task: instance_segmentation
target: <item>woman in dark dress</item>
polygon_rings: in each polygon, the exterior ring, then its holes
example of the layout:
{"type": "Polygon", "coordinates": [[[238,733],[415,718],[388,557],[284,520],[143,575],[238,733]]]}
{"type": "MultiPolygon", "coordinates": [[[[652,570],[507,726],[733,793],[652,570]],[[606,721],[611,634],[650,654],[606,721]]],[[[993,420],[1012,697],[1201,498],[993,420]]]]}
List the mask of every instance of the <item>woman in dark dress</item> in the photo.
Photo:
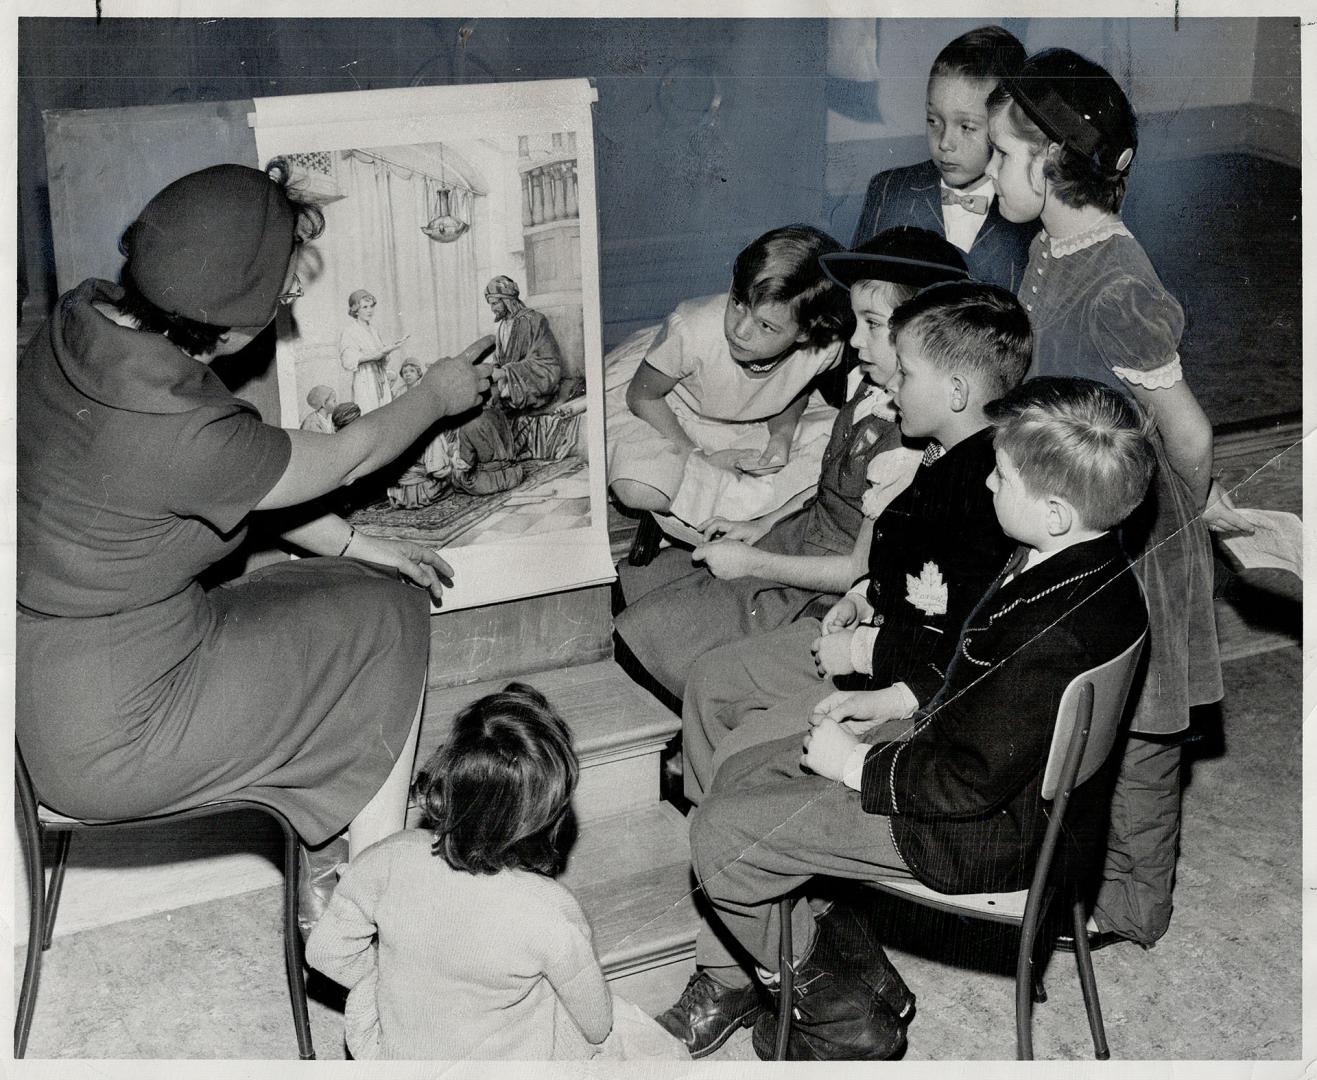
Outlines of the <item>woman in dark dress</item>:
{"type": "Polygon", "coordinates": [[[348,827],[352,852],[402,827],[426,673],[429,602],[450,570],[435,552],[416,543],[368,538],[309,502],[389,462],[440,417],[475,407],[488,380],[468,363],[435,365],[411,392],[333,436],[268,426],[211,373],[211,360],[238,352],[274,319],[278,305],[294,296],[297,245],[321,229],[320,213],[289,195],[284,171],[220,165],[183,177],[156,195],[125,234],[122,286],[90,279],[60,299],[48,325],[25,352],[18,365],[18,508],[17,739],[43,801],[69,816],[102,819],[167,812],[238,794],[286,813],[308,846],[319,845],[348,827]],[[284,562],[207,590],[198,578],[241,544],[253,512],[288,508],[308,503],[285,538],[318,557],[284,562]]]}

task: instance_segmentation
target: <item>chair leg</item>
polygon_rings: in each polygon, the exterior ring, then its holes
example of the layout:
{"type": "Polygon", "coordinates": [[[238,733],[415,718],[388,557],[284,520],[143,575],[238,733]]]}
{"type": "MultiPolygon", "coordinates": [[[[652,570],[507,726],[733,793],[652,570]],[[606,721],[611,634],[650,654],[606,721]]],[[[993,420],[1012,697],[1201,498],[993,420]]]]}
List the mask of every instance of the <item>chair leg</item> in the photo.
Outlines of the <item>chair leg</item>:
{"type": "Polygon", "coordinates": [[[278,818],[284,837],[284,869],[283,936],[286,976],[298,1043],[300,1060],[311,1060],[315,1058],[309,1019],[305,978],[302,938],[297,919],[298,898],[300,874],[299,839],[287,821],[278,818]]]}
{"type": "Polygon", "coordinates": [[[1036,962],[1031,966],[1033,983],[1032,990],[1032,1000],[1034,1004],[1039,1004],[1047,1002],[1048,996],[1040,969],[1036,962]]]}
{"type": "Polygon", "coordinates": [[[776,1045],[774,1060],[786,1061],[792,1015],[794,992],[794,979],[792,930],[791,926],[793,903],[789,897],[778,901],[780,924],[780,941],[778,970],[779,978],[779,1007],[776,1045]]]}
{"type": "Polygon", "coordinates": [[[1032,1013],[1034,978],[1033,974],[1034,968],[1033,950],[1021,948],[1017,958],[1015,1006],[1017,1035],[1017,1060],[1033,1060],[1032,1035],[1032,1013]]]}
{"type": "Polygon", "coordinates": [[[1050,889],[1043,892],[1035,902],[1032,897],[1026,908],[1024,920],[1021,927],[1015,982],[1017,1043],[1017,1060],[1033,1060],[1032,1031],[1032,1008],[1037,994],[1042,993],[1042,1001],[1046,998],[1036,960],[1039,927],[1045,925],[1053,893],[1050,889]]]}
{"type": "Polygon", "coordinates": [[[648,565],[658,553],[663,537],[662,530],[651,513],[642,512],[637,525],[637,529],[628,556],[629,565],[640,567],[648,565]]]}
{"type": "Polygon", "coordinates": [[[46,895],[42,948],[46,951],[50,947],[58,908],[61,897],[72,833],[68,831],[56,832],[56,851],[46,895]]]}
{"type": "Polygon", "coordinates": [[[14,1058],[20,1059],[24,1057],[34,1011],[41,966],[47,920],[45,906],[45,872],[42,854],[42,833],[33,808],[21,799],[22,805],[22,840],[28,883],[29,911],[28,943],[22,984],[16,1010],[14,1033],[14,1058]]]}
{"type": "Polygon", "coordinates": [[[1072,905],[1076,963],[1095,1051],[1095,1059],[1106,1060],[1110,1058],[1087,933],[1087,916],[1083,901],[1076,897],[1072,905]]]}

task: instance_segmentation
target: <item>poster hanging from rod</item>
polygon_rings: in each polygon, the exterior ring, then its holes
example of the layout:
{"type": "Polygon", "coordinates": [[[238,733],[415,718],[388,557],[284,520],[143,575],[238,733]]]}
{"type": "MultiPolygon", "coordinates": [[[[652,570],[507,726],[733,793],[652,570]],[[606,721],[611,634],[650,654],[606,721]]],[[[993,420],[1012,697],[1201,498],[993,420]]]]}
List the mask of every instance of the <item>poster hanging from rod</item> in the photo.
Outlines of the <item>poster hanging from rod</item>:
{"type": "Polygon", "coordinates": [[[276,357],[282,424],[331,434],[408,391],[436,361],[454,357],[485,366],[492,388],[482,408],[438,422],[393,465],[346,488],[339,511],[362,533],[422,541],[439,549],[456,573],[442,605],[447,611],[604,582],[614,577],[607,539],[597,225],[591,106],[597,94],[585,79],[257,98],[251,119],[261,162],[284,159],[296,190],[323,210],[325,231],[300,249],[295,302],[280,311],[276,357]]]}

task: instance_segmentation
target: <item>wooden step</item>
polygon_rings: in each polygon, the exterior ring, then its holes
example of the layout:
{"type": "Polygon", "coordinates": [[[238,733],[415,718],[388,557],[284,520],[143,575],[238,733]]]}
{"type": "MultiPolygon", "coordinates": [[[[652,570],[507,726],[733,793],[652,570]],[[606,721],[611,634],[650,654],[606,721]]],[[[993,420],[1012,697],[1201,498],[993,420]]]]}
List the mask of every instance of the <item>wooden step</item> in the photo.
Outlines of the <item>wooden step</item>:
{"type": "MultiPolygon", "coordinates": [[[[614,661],[608,660],[517,677],[542,692],[570,725],[582,768],[575,806],[578,819],[583,822],[656,804],[659,800],[659,755],[680,728],[680,719],[633,682],[614,661]]],[[[431,690],[427,695],[418,755],[418,768],[446,738],[454,714],[479,697],[502,689],[510,680],[501,678],[465,686],[431,690]]]]}
{"type": "Polygon", "coordinates": [[[593,928],[596,952],[609,979],[617,979],[691,957],[699,921],[694,902],[694,878],[690,867],[687,819],[668,803],[659,803],[644,808],[583,823],[562,880],[580,902],[593,928]]]}

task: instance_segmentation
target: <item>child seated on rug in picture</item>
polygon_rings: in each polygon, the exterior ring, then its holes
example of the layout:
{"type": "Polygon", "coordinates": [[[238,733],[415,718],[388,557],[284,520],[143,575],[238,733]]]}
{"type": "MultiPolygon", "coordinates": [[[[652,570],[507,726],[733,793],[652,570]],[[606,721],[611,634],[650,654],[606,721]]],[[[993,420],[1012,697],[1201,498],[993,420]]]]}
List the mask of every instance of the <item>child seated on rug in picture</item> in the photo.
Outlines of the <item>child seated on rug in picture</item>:
{"type": "Polygon", "coordinates": [[[963,251],[972,277],[1018,291],[1022,281],[1030,242],[1037,229],[1003,217],[985,170],[991,155],[987,132],[987,98],[1002,78],[1011,75],[1025,62],[1025,50],[1019,41],[1002,27],[990,25],[974,29],[953,40],[939,52],[931,67],[927,86],[926,123],[929,159],[913,166],[884,170],[871,178],[852,244],[861,244],[883,229],[906,223],[936,232],[963,251]]]}
{"type": "MultiPolygon", "coordinates": [[[[452,471],[452,456],[456,443],[456,433],[443,431],[428,440],[420,457],[414,462],[388,487],[386,492],[390,505],[397,509],[414,509],[433,504],[449,487],[447,481],[452,471]]],[[[399,366],[397,386],[393,389],[395,398],[404,394],[421,380],[425,370],[415,357],[408,357],[399,366]]]]}
{"type": "Polygon", "coordinates": [[[506,491],[520,484],[526,474],[522,462],[517,460],[511,419],[497,403],[489,403],[475,418],[461,425],[456,432],[456,446],[452,454],[451,483],[456,490],[473,495],[483,495],[506,491]]]}
{"type": "Polygon", "coordinates": [[[428,441],[420,458],[414,462],[388,487],[386,492],[390,505],[397,509],[414,509],[431,505],[449,489],[448,481],[452,473],[452,456],[456,435],[449,432],[442,432],[428,441]]]}
{"type": "Polygon", "coordinates": [[[890,330],[896,353],[896,374],[889,384],[903,436],[927,443],[913,479],[873,522],[868,545],[868,571],[821,619],[809,618],[714,649],[697,659],[687,681],[682,713],[686,796],[699,803],[721,762],[737,750],[800,730],[802,719],[832,687],[819,682],[823,676],[841,679],[836,688],[892,687],[907,714],[929,699],[940,685],[955,646],[956,631],[1014,548],[998,524],[983,479],[993,466],[992,431],[985,409],[1022,380],[1031,359],[1033,337],[1024,306],[1008,291],[984,282],[956,281],[930,285],[891,313],[890,330]]]}
{"type": "Polygon", "coordinates": [[[311,410],[303,419],[300,426],[302,430],[331,434],[336,433],[332,418],[333,411],[337,405],[337,395],[331,387],[324,385],[316,385],[309,391],[306,400],[311,410]]]}
{"type": "Polygon", "coordinates": [[[744,519],[768,513],[816,484],[834,413],[812,390],[817,376],[839,365],[850,318],[845,294],[831,287],[817,260],[820,255],[842,249],[829,235],[807,225],[791,225],[763,234],[735,259],[730,292],[681,303],[659,330],[635,335],[609,357],[606,374],[609,485],[622,504],[696,524],[716,515],[744,519]]]}
{"type": "Polygon", "coordinates": [[[425,826],[401,831],[365,850],[344,870],[326,911],[307,941],[307,962],[350,990],[345,1011],[346,1043],[355,1059],[468,1060],[566,1060],[642,1058],[687,1059],[681,1045],[634,1005],[611,994],[593,949],[591,928],[573,894],[555,880],[567,856],[572,794],[580,771],[567,726],[538,691],[516,682],[469,705],[456,716],[446,742],[426,763],[413,785],[425,826]]]}
{"type": "Polygon", "coordinates": [[[895,308],[935,281],[966,279],[963,255],[943,238],[923,229],[904,226],[886,230],[854,251],[823,256],[823,269],[850,298],[856,326],[851,342],[859,360],[847,378],[852,391],[836,416],[816,487],[775,512],[752,521],[732,521],[718,516],[702,526],[708,539],[692,553],[677,547],[665,548],[646,566],[619,563],[619,583],[627,605],[615,618],[615,630],[647,672],[680,700],[691,665],[707,651],[750,635],[768,632],[799,618],[822,615],[864,571],[873,520],[912,478],[921,453],[918,444],[904,445],[887,385],[895,374],[895,355],[887,324],[895,308]]]}
{"type": "MultiPolygon", "coordinates": [[[[949,665],[933,697],[908,721],[889,689],[831,695],[808,718],[808,731],[744,751],[726,760],[690,827],[694,868],[724,936],[703,928],[697,940],[697,973],[679,1002],[659,1019],[697,1056],[740,1026],[755,1023],[753,1045],[761,1057],[771,1054],[776,1035],[775,1015],[763,1008],[750,968],[758,966],[766,982],[778,968],[778,900],[800,893],[819,874],[856,880],[911,877],[932,889],[953,894],[1026,889],[1049,821],[1040,793],[1062,692],[1079,675],[1115,658],[1138,641],[1149,625],[1144,600],[1115,531],[1145,497],[1155,465],[1150,422],[1119,393],[1089,380],[1034,379],[987,408],[995,429],[992,471],[985,477],[1001,529],[1020,545],[952,638],[949,665]]],[[[866,944],[860,972],[844,961],[837,916],[816,918],[808,902],[796,902],[791,917],[796,1006],[787,1057],[794,1060],[877,1059],[898,1056],[915,999],[874,941],[866,944]]],[[[1114,757],[1104,773],[1073,790],[1060,855],[1073,870],[1097,871],[1101,858],[1114,757]]]]}

